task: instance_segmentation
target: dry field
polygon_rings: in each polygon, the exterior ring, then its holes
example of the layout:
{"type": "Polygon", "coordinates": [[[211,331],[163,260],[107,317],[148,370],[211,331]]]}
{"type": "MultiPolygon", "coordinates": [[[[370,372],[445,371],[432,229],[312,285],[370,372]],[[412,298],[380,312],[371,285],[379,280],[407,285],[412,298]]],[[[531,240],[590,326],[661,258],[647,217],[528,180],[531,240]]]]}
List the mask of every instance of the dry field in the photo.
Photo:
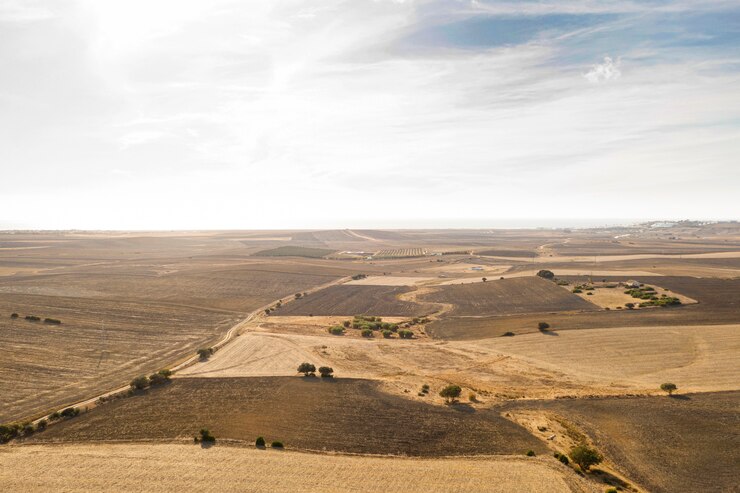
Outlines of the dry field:
{"type": "Polygon", "coordinates": [[[277,310],[274,314],[279,316],[313,315],[324,316],[331,315],[350,316],[358,314],[382,316],[419,316],[433,311],[433,307],[401,300],[397,297],[409,291],[408,287],[392,286],[362,285],[342,285],[327,288],[295,301],[277,310]]]}
{"type": "MultiPolygon", "coordinates": [[[[624,309],[627,303],[631,303],[635,305],[634,309],[657,309],[660,307],[646,307],[640,308],[639,304],[643,301],[635,298],[624,292],[630,289],[616,283],[604,282],[587,282],[586,285],[595,289],[592,290],[584,290],[576,295],[589,302],[597,305],[603,308],[614,309],[624,309]]],[[[682,305],[696,304],[696,300],[654,284],[645,284],[645,287],[652,287],[658,297],[663,295],[679,299],[682,305]]],[[[580,283],[576,283],[562,287],[569,291],[575,288],[580,283]]]]}
{"type": "Polygon", "coordinates": [[[258,435],[271,440],[281,440],[292,449],[357,453],[423,456],[492,454],[513,455],[522,454],[530,449],[541,452],[546,450],[541,443],[522,428],[495,413],[475,412],[463,405],[450,407],[430,405],[386,394],[378,389],[378,384],[367,380],[306,378],[295,377],[218,378],[180,378],[165,386],[133,397],[115,401],[90,412],[51,427],[47,431],[34,435],[30,442],[81,442],[123,440],[167,440],[192,438],[200,428],[206,427],[218,438],[240,440],[252,443],[258,435]]]}
{"type": "Polygon", "coordinates": [[[555,311],[588,311],[599,310],[596,306],[561,288],[552,282],[536,277],[508,279],[491,282],[445,286],[437,288],[433,292],[421,296],[419,300],[440,303],[451,303],[456,307],[450,312],[450,316],[482,316],[548,312],[555,311]]]}
{"type": "MultiPolygon", "coordinates": [[[[691,305],[645,310],[624,310],[598,311],[564,314],[552,312],[545,317],[538,315],[525,315],[491,316],[474,318],[450,316],[434,322],[427,327],[427,333],[437,338],[452,340],[469,340],[500,336],[509,330],[517,334],[536,331],[538,321],[545,321],[557,329],[580,329],[614,327],[646,327],[672,325],[715,325],[740,323],[740,279],[724,279],[663,276],[654,278],[644,277],[638,278],[642,282],[667,288],[673,292],[681,294],[699,302],[691,305]]],[[[573,283],[587,282],[587,277],[564,277],[573,283]]],[[[626,281],[625,277],[613,278],[606,277],[607,282],[626,281]]]]}
{"type": "Polygon", "coordinates": [[[216,338],[235,322],[233,314],[152,303],[147,304],[115,301],[11,294],[3,294],[0,298],[0,344],[3,348],[0,358],[0,423],[32,415],[79,400],[129,381],[139,373],[154,371],[216,338]],[[60,319],[62,326],[27,321],[23,317],[29,314],[60,319]],[[9,317],[11,312],[20,313],[20,318],[14,320],[9,317]]]}
{"type": "Polygon", "coordinates": [[[301,493],[507,493],[513,491],[544,493],[602,492],[549,458],[493,457],[420,459],[416,458],[345,456],[218,446],[205,449],[189,444],[133,444],[75,444],[8,447],[0,450],[0,482],[8,491],[41,492],[55,491],[76,492],[102,491],[127,493],[134,491],[171,492],[193,491],[212,492],[259,492],[268,490],[301,493]]]}
{"type": "Polygon", "coordinates": [[[740,448],[737,441],[740,436],[740,392],[712,393],[625,399],[610,398],[530,402],[513,404],[512,408],[541,410],[558,414],[585,432],[618,469],[631,479],[653,492],[738,492],[737,466],[740,462],[740,448]]]}
{"type": "Polygon", "coordinates": [[[425,283],[434,280],[434,278],[428,277],[414,277],[392,276],[370,276],[365,278],[347,282],[346,285],[380,286],[413,286],[425,283]]]}

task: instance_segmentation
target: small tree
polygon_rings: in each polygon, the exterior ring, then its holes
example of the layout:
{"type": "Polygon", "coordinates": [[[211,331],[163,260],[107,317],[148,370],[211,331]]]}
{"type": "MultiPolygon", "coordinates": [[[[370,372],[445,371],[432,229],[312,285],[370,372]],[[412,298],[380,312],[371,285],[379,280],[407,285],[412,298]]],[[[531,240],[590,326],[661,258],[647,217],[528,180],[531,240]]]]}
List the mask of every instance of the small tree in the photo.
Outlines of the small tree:
{"type": "Polygon", "coordinates": [[[333,335],[343,335],[345,331],[344,327],[340,326],[333,326],[328,329],[328,332],[333,335]]]}
{"type": "Polygon", "coordinates": [[[164,369],[154,374],[150,375],[149,380],[149,384],[153,386],[163,384],[170,381],[172,372],[168,369],[164,369]]]}
{"type": "Polygon", "coordinates": [[[487,280],[486,276],[485,278],[484,276],[482,279],[482,282],[486,282],[487,280]]]}
{"type": "Polygon", "coordinates": [[[142,390],[146,388],[150,385],[150,381],[148,377],[142,375],[142,376],[137,377],[131,381],[130,386],[132,390],[142,390]]]}
{"type": "Polygon", "coordinates": [[[373,333],[372,329],[368,328],[365,328],[361,330],[361,333],[362,337],[370,338],[373,337],[373,333]]]}
{"type": "Polygon", "coordinates": [[[271,443],[271,447],[277,449],[282,449],[284,448],[284,444],[280,441],[274,441],[271,443]]]}
{"type": "Polygon", "coordinates": [[[386,329],[381,332],[384,338],[391,338],[393,333],[391,330],[386,329]]]}
{"type": "Polygon", "coordinates": [[[348,320],[346,320],[342,322],[343,327],[345,328],[349,328],[351,324],[352,323],[348,320]]]}
{"type": "Polygon", "coordinates": [[[456,385],[448,385],[441,390],[439,395],[445,398],[445,403],[450,404],[455,403],[461,394],[462,390],[460,386],[456,385]]]}
{"type": "Polygon", "coordinates": [[[296,372],[303,373],[305,377],[316,374],[315,373],[316,369],[315,365],[305,362],[301,364],[300,364],[296,372]]]}
{"type": "Polygon", "coordinates": [[[409,339],[413,338],[414,333],[410,330],[399,330],[398,333],[399,337],[403,339],[409,339]]]}
{"type": "Polygon", "coordinates": [[[266,442],[264,438],[260,436],[260,437],[257,438],[255,442],[256,447],[260,448],[264,448],[266,444],[266,442]]]}
{"type": "Polygon", "coordinates": [[[197,353],[201,361],[202,360],[207,360],[212,355],[214,351],[212,347],[208,347],[210,348],[201,348],[197,350],[197,353]]]}
{"type": "Polygon", "coordinates": [[[542,278],[550,280],[554,279],[555,276],[553,272],[549,270],[544,270],[544,269],[537,272],[537,276],[541,277],[542,278]]]}
{"type": "Polygon", "coordinates": [[[201,429],[199,433],[199,437],[196,437],[195,440],[196,442],[207,443],[212,444],[216,442],[216,438],[212,435],[208,429],[204,428],[202,429],[201,429]]]}
{"type": "Polygon", "coordinates": [[[11,318],[15,319],[19,317],[18,313],[12,313],[11,316],[11,318]]]}
{"type": "Polygon", "coordinates": [[[322,378],[332,378],[334,370],[330,367],[324,366],[318,368],[318,370],[322,378]]]}
{"type": "Polygon", "coordinates": [[[584,472],[588,471],[590,467],[599,463],[604,459],[596,450],[591,448],[586,445],[579,445],[570,450],[569,456],[571,460],[579,466],[584,472]]]}
{"type": "Polygon", "coordinates": [[[538,325],[538,329],[541,331],[547,331],[550,327],[549,323],[545,322],[539,322],[538,325]]]}
{"type": "Polygon", "coordinates": [[[676,385],[672,383],[663,383],[660,387],[660,389],[672,396],[672,393],[678,389],[676,385]]]}

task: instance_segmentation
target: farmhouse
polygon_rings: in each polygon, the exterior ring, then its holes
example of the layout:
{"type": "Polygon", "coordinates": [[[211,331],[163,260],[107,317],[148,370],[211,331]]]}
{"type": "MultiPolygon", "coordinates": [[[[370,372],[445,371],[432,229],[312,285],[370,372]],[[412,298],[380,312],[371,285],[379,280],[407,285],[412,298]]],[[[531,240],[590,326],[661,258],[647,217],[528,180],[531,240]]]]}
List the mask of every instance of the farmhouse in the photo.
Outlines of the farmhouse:
{"type": "Polygon", "coordinates": [[[634,280],[628,280],[624,283],[625,287],[634,288],[638,288],[640,287],[640,283],[638,281],[634,280]]]}

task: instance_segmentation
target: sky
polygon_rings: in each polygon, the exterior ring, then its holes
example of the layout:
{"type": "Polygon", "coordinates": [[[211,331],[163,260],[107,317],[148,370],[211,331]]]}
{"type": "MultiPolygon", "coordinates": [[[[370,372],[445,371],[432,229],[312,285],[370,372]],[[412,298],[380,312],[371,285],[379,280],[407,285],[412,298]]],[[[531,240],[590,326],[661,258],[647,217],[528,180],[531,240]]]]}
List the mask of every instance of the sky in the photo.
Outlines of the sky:
{"type": "Polygon", "coordinates": [[[262,229],[376,227],[483,227],[507,224],[611,222],[644,219],[740,219],[740,0],[510,0],[193,1],[189,0],[0,0],[0,228],[73,229],[262,229]]]}

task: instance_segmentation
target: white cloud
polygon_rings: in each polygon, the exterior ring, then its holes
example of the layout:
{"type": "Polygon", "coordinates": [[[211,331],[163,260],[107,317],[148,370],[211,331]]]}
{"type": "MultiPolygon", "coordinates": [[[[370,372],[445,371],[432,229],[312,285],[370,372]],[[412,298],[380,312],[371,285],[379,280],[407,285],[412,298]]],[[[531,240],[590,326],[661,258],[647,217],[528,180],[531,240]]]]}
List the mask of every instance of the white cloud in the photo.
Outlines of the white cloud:
{"type": "Polygon", "coordinates": [[[591,68],[584,76],[589,82],[596,83],[608,81],[617,79],[621,77],[621,72],[620,67],[621,63],[621,59],[617,58],[615,61],[610,57],[606,56],[602,63],[593,65],[591,68]]]}

